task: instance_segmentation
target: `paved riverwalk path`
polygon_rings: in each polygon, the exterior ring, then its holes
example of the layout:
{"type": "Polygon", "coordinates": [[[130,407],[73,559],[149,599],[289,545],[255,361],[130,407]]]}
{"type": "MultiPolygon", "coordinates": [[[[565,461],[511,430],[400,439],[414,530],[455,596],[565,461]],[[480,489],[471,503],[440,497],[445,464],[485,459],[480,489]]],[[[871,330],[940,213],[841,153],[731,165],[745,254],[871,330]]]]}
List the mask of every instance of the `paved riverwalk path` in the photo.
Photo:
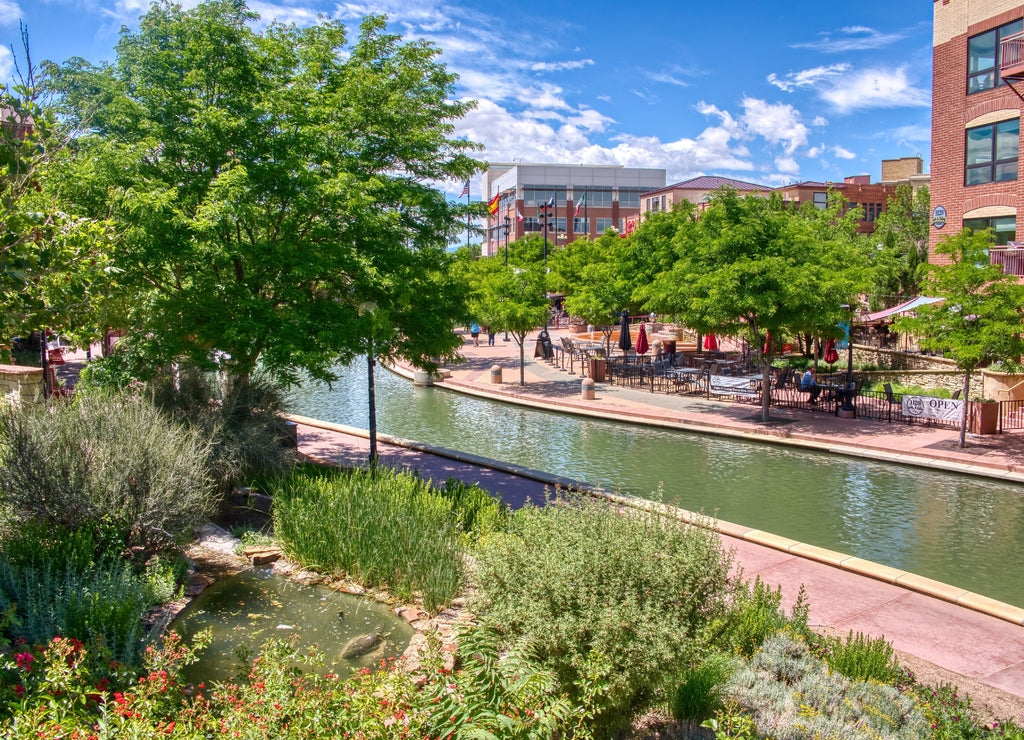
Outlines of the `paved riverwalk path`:
{"type": "MultiPolygon", "coordinates": [[[[745,575],[782,588],[784,606],[790,606],[803,585],[810,601],[810,622],[818,628],[845,635],[849,630],[886,638],[899,651],[938,668],[928,681],[964,684],[960,677],[995,690],[996,714],[1024,716],[1024,610],[909,573],[722,521],[719,525],[724,547],[732,550],[745,575]]],[[[466,361],[447,368],[448,378],[435,384],[455,390],[551,410],[757,440],[1024,483],[1024,435],[970,436],[966,450],[956,448],[956,429],[841,419],[828,414],[772,409],[773,423],[761,424],[758,407],[596,383],[594,400],[583,400],[581,376],[533,356],[535,334],[527,340],[524,385],[519,384],[519,347],[499,335],[494,346],[466,344],[462,351],[466,361]],[[501,367],[502,383],[494,383],[493,366],[501,367]]],[[[528,499],[540,503],[555,485],[569,483],[557,477],[475,457],[466,453],[431,448],[427,439],[413,442],[380,437],[380,462],[391,467],[419,470],[424,476],[441,481],[449,477],[479,483],[516,507],[528,499]]],[[[368,448],[365,431],[295,417],[299,424],[299,451],[317,459],[345,464],[365,464],[368,448]]]]}

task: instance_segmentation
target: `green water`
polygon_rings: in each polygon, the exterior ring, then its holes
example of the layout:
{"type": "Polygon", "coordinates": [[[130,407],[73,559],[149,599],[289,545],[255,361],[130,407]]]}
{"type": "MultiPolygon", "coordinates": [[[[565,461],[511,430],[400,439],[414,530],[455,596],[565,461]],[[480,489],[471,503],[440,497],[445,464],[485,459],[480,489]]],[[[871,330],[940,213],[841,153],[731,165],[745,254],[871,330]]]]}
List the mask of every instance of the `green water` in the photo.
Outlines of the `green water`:
{"type": "MultiPolygon", "coordinates": [[[[1024,550],[1024,487],[997,481],[769,445],[544,412],[427,387],[419,387],[385,371],[376,372],[378,429],[385,433],[537,469],[644,497],[660,497],[667,503],[915,573],[1024,607],[1024,569],[1016,566],[1024,550]]],[[[342,378],[331,387],[312,382],[292,392],[289,408],[297,414],[367,429],[366,360],[342,369],[342,378]]]]}
{"type": "Polygon", "coordinates": [[[291,641],[304,652],[316,649],[324,655],[325,663],[316,670],[333,672],[344,678],[360,668],[374,668],[384,659],[402,654],[413,633],[412,628],[386,606],[366,598],[338,592],[325,587],[300,585],[264,570],[243,572],[220,580],[205,590],[171,626],[183,636],[190,638],[205,628],[213,631],[213,643],[203,651],[199,662],[185,669],[184,679],[193,683],[233,680],[240,670],[239,649],[256,655],[265,641],[273,638],[291,641]],[[350,639],[369,634],[380,634],[385,637],[376,649],[361,657],[346,659],[340,656],[350,639]]]}

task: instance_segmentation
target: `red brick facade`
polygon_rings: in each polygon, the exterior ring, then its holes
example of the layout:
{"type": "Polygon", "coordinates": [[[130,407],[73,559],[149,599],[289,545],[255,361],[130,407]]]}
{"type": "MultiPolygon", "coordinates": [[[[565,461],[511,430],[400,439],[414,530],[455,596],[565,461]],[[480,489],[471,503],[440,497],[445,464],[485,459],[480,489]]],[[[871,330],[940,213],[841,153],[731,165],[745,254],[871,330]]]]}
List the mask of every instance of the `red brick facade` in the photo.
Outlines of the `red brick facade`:
{"type": "MultiPolygon", "coordinates": [[[[942,238],[960,232],[966,218],[1017,217],[1017,239],[1024,236],[1019,214],[1024,210],[1024,183],[1018,158],[1018,177],[1014,180],[966,186],[966,129],[1019,118],[1024,103],[1009,85],[1004,84],[968,95],[968,42],[971,37],[1024,17],[1024,5],[1006,1],[984,2],[977,0],[934,0],[935,37],[933,47],[932,136],[930,196],[933,220],[930,230],[929,248],[930,260],[936,262],[935,247],[942,238]],[[936,226],[935,216],[937,207],[945,210],[945,225],[936,226]]],[[[1024,81],[1014,82],[1016,88],[1024,93],[1024,81]]]]}

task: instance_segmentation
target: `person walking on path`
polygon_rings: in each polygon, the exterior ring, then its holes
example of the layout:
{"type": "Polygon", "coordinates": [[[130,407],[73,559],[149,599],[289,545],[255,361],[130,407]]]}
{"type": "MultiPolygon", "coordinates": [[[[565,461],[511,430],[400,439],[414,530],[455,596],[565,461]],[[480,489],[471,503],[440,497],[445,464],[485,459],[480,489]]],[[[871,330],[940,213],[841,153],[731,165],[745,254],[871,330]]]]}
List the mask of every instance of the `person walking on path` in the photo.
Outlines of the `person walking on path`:
{"type": "Polygon", "coordinates": [[[488,337],[488,346],[495,346],[495,332],[489,324],[483,327],[488,337]]]}
{"type": "Polygon", "coordinates": [[[474,346],[479,346],[480,325],[476,321],[470,323],[470,332],[473,342],[474,346]]]}

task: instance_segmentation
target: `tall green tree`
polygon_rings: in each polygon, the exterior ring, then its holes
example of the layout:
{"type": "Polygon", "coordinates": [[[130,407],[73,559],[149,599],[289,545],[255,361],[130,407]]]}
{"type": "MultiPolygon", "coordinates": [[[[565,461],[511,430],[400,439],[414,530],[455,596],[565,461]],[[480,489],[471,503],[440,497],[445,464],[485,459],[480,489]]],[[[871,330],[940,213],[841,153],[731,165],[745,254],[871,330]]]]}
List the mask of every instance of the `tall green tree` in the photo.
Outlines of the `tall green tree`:
{"type": "Polygon", "coordinates": [[[468,280],[471,287],[470,309],[473,316],[494,330],[509,332],[519,348],[519,384],[525,386],[525,349],[526,337],[535,329],[546,325],[549,309],[549,303],[546,292],[546,277],[542,263],[534,263],[526,266],[504,265],[502,256],[492,256],[473,262],[468,280]]]}
{"type": "Polygon", "coordinates": [[[928,243],[930,198],[928,188],[922,187],[915,194],[909,185],[898,185],[885,210],[878,216],[873,233],[864,237],[874,249],[870,249],[872,265],[871,305],[875,309],[890,307],[920,294],[928,258],[928,243]]]}
{"type": "Polygon", "coordinates": [[[16,84],[0,87],[0,357],[9,353],[4,340],[39,330],[59,330],[63,335],[88,341],[91,337],[83,329],[92,323],[90,290],[104,273],[105,259],[110,242],[110,232],[104,220],[87,218],[73,212],[62,199],[61,179],[57,174],[67,157],[68,130],[57,121],[53,110],[44,104],[44,93],[30,56],[27,36],[23,31],[24,67],[16,84]]]}
{"type": "Polygon", "coordinates": [[[938,351],[953,359],[964,373],[962,396],[964,400],[961,418],[959,446],[965,447],[969,393],[971,374],[976,368],[997,360],[1018,360],[1024,347],[1021,338],[1021,308],[1024,303],[1024,287],[1013,276],[1004,274],[1001,266],[989,263],[988,249],[992,242],[991,233],[964,231],[937,244],[935,253],[949,262],[928,265],[925,285],[929,295],[944,298],[941,302],[919,307],[913,315],[906,314],[894,323],[894,330],[914,334],[923,349],[938,351]]]}
{"type": "Polygon", "coordinates": [[[387,31],[383,17],[368,16],[351,44],[342,25],[325,19],[307,28],[275,24],[260,32],[254,30],[257,17],[238,0],[212,0],[190,9],[159,0],[142,19],[138,31],[123,30],[114,65],[97,67],[78,59],[48,70],[69,119],[90,128],[76,143],[78,156],[94,165],[94,177],[84,179],[78,198],[116,218],[125,234],[115,259],[123,289],[130,295],[124,319],[139,355],[151,368],[180,358],[209,367],[216,355],[230,373],[246,378],[260,363],[281,380],[294,381],[302,368],[316,378],[332,379],[331,365],[365,350],[370,327],[377,356],[400,356],[429,369],[436,357],[452,357],[459,340],[450,329],[464,311],[463,286],[447,271],[446,238],[464,222],[462,207],[446,201],[433,182],[467,179],[480,165],[469,156],[475,145],[455,137],[453,125],[473,104],[455,100],[454,78],[437,59],[440,50],[424,41],[404,41],[387,31]],[[369,302],[377,306],[372,322],[359,315],[358,307],[369,302]]]}
{"type": "Polygon", "coordinates": [[[696,220],[680,221],[672,241],[676,260],[670,269],[658,275],[643,292],[650,310],[677,315],[684,324],[698,331],[744,338],[759,357],[762,373],[762,421],[769,421],[771,381],[769,376],[775,343],[766,341],[769,334],[774,337],[813,330],[831,334],[849,312],[841,306],[854,304],[862,285],[862,254],[852,238],[850,226],[842,224],[841,207],[834,203],[826,213],[812,209],[795,211],[778,197],[741,197],[731,190],[714,194],[707,209],[696,220]]]}

